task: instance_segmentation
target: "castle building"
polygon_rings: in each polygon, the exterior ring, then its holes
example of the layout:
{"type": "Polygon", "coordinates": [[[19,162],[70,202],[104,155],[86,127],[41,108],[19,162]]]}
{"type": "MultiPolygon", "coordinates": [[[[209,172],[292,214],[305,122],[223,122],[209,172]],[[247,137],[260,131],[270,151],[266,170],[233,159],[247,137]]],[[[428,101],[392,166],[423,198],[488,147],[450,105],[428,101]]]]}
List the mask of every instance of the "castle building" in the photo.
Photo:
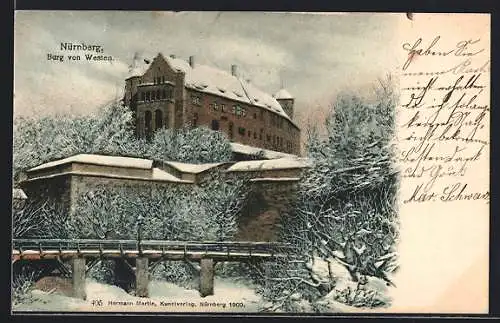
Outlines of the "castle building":
{"type": "Polygon", "coordinates": [[[238,77],[237,65],[232,65],[230,73],[206,65],[196,64],[194,55],[190,57],[188,62],[173,56],[165,57],[160,53],[150,62],[145,60],[145,64],[134,67],[130,77],[126,78],[124,102],[135,114],[137,136],[143,138],[151,138],[155,130],[165,127],[177,129],[185,127],[205,126],[211,129],[224,132],[231,142],[274,151],[297,155],[300,155],[300,129],[293,120],[294,108],[294,97],[283,88],[273,96],[261,91],[249,81],[238,77]]]}

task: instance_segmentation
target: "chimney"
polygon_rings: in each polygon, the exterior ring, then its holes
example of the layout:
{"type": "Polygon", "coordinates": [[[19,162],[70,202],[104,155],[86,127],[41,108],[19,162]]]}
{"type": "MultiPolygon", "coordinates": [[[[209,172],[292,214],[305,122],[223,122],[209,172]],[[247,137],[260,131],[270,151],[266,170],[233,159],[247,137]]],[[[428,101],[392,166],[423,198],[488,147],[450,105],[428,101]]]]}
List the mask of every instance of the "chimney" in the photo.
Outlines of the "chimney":
{"type": "Polygon", "coordinates": [[[237,76],[237,65],[231,65],[231,72],[232,76],[237,76]]]}
{"type": "Polygon", "coordinates": [[[189,59],[189,64],[191,67],[192,68],[196,67],[195,66],[195,58],[194,56],[190,56],[189,59]]]}
{"type": "Polygon", "coordinates": [[[171,54],[170,57],[170,58],[175,59],[176,58],[175,54],[171,54]]]}

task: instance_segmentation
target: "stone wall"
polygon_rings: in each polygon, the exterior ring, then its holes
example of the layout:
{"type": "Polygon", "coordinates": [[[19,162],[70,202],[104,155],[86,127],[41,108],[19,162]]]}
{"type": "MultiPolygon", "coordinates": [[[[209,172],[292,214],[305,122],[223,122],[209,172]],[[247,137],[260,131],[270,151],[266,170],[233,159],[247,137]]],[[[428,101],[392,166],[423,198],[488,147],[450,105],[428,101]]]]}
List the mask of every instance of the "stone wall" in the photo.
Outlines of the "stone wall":
{"type": "Polygon", "coordinates": [[[26,193],[30,201],[39,201],[52,200],[58,202],[64,210],[69,210],[71,203],[71,176],[63,174],[63,175],[54,176],[25,182],[21,183],[21,187],[26,193]]]}
{"type": "Polygon", "coordinates": [[[279,222],[285,217],[292,207],[295,199],[297,188],[297,181],[260,180],[256,182],[252,182],[250,195],[239,220],[239,230],[235,240],[244,241],[276,241],[279,222]]]}
{"type": "Polygon", "coordinates": [[[188,183],[176,183],[145,180],[112,178],[96,176],[69,174],[63,174],[50,178],[42,178],[22,183],[22,187],[31,199],[42,200],[50,199],[56,201],[66,212],[74,213],[79,198],[82,194],[86,194],[101,187],[111,187],[124,186],[135,189],[139,192],[146,192],[155,187],[160,187],[166,189],[172,189],[180,185],[193,185],[188,183]]]}
{"type": "MultiPolygon", "coordinates": [[[[282,217],[286,217],[293,205],[297,188],[298,178],[302,169],[285,169],[275,170],[230,172],[226,173],[224,169],[231,165],[225,164],[211,170],[201,173],[196,176],[197,183],[202,183],[224,175],[248,180],[249,190],[249,198],[239,218],[239,231],[235,240],[262,241],[276,241],[277,225],[282,217]]],[[[164,189],[173,189],[181,185],[193,185],[195,184],[153,181],[146,178],[142,180],[134,179],[113,178],[111,175],[126,174],[131,175],[130,171],[138,176],[147,170],[125,168],[118,171],[113,167],[90,165],[75,165],[74,167],[81,171],[94,171],[95,175],[73,174],[53,174],[33,180],[29,180],[23,183],[22,187],[30,198],[51,198],[60,201],[62,207],[70,213],[74,213],[78,199],[82,194],[86,194],[100,187],[126,186],[135,188],[139,192],[147,192],[154,187],[160,187],[164,189]],[[97,174],[104,169],[110,173],[109,177],[97,174]]]]}
{"type": "Polygon", "coordinates": [[[121,186],[131,188],[140,192],[147,192],[154,188],[173,189],[180,185],[191,185],[193,184],[162,182],[154,182],[146,180],[141,180],[123,179],[113,178],[97,177],[81,175],[71,175],[70,212],[73,212],[77,204],[78,199],[82,194],[86,194],[101,187],[116,187],[121,186]]]}

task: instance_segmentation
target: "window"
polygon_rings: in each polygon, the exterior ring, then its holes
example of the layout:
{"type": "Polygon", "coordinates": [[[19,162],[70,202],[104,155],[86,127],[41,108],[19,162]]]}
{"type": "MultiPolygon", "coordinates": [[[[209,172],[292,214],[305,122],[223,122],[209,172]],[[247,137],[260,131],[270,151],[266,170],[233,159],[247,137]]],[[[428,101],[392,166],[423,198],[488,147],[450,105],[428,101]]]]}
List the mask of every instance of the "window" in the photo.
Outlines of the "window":
{"type": "Polygon", "coordinates": [[[212,130],[217,130],[215,131],[219,130],[219,121],[217,120],[212,120],[211,126],[212,130]]]}
{"type": "Polygon", "coordinates": [[[259,139],[262,140],[263,140],[263,128],[260,129],[259,139]]]}
{"type": "Polygon", "coordinates": [[[160,98],[160,90],[157,90],[156,93],[156,99],[159,100],[160,98]]]}
{"type": "Polygon", "coordinates": [[[269,135],[267,135],[267,141],[270,142],[271,140],[271,136],[269,135]]]}
{"type": "Polygon", "coordinates": [[[141,95],[141,101],[145,101],[146,97],[145,92],[142,92],[141,95]]]}
{"type": "Polygon", "coordinates": [[[162,91],[162,99],[166,99],[167,95],[166,97],[166,91],[164,88],[162,91]]]}
{"type": "Polygon", "coordinates": [[[173,92],[171,87],[167,87],[166,92],[167,92],[166,95],[167,98],[172,98],[172,92],[173,92]]]}
{"type": "Polygon", "coordinates": [[[219,107],[216,101],[215,103],[214,101],[213,105],[213,109],[216,111],[220,110],[219,109],[219,107]]]}
{"type": "Polygon", "coordinates": [[[232,140],[234,136],[233,129],[233,122],[230,122],[228,128],[229,136],[230,140],[232,140]]]}
{"type": "Polygon", "coordinates": [[[248,131],[248,137],[251,137],[251,131],[248,131]]]}
{"type": "Polygon", "coordinates": [[[242,116],[246,116],[246,109],[245,109],[238,105],[234,105],[232,109],[233,114],[234,114],[239,117],[242,116]]]}
{"type": "Polygon", "coordinates": [[[225,104],[220,104],[221,112],[226,112],[225,104]]]}
{"type": "Polygon", "coordinates": [[[146,111],[145,114],[144,119],[145,123],[144,127],[145,126],[144,130],[145,130],[146,139],[150,140],[152,132],[152,127],[151,123],[152,119],[152,114],[150,111],[146,111]]]}
{"type": "Polygon", "coordinates": [[[151,94],[151,101],[157,100],[156,99],[156,94],[155,96],[156,92],[154,91],[152,91],[151,94]]]}
{"type": "Polygon", "coordinates": [[[257,139],[257,134],[255,131],[253,134],[254,139],[257,139]]]}
{"type": "Polygon", "coordinates": [[[198,113],[194,113],[193,117],[193,121],[192,124],[193,122],[193,127],[197,127],[198,123],[198,113]]]}
{"type": "Polygon", "coordinates": [[[254,113],[253,116],[254,119],[257,119],[257,113],[254,113]]]}
{"type": "Polygon", "coordinates": [[[162,82],[160,83],[165,83],[165,76],[162,76],[162,81],[161,79],[162,82]]]}
{"type": "Polygon", "coordinates": [[[245,134],[245,128],[241,127],[239,127],[238,131],[240,135],[244,136],[245,134]]]}
{"type": "Polygon", "coordinates": [[[163,124],[163,115],[162,111],[158,109],[158,110],[155,111],[155,129],[157,130],[162,128],[163,124]]]}
{"type": "Polygon", "coordinates": [[[197,106],[201,105],[201,100],[199,96],[193,95],[192,98],[192,103],[195,105],[199,105],[197,106]]]}
{"type": "Polygon", "coordinates": [[[146,101],[150,101],[151,97],[151,94],[148,90],[146,93],[146,101]]]}

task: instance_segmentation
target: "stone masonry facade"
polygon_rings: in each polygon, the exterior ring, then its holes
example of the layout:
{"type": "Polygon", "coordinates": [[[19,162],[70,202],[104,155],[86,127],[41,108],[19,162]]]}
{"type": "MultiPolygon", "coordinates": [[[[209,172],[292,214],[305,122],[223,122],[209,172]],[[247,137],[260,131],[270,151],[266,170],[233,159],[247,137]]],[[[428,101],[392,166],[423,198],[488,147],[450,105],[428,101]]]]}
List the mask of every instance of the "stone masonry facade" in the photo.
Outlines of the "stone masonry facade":
{"type": "Polygon", "coordinates": [[[73,161],[54,166],[28,171],[26,179],[20,183],[29,199],[53,199],[67,212],[74,214],[79,197],[98,188],[107,187],[126,186],[143,193],[155,187],[168,190],[173,189],[181,185],[199,185],[216,177],[224,176],[248,180],[248,198],[240,215],[238,225],[239,229],[235,239],[241,241],[273,241],[277,240],[276,229],[280,221],[285,220],[292,208],[295,200],[299,179],[303,168],[298,167],[294,168],[231,171],[228,163],[213,164],[210,168],[196,173],[188,173],[169,167],[161,163],[151,163],[151,169],[145,168],[121,166],[101,165],[78,161],[73,161]],[[163,172],[171,177],[154,177],[151,173],[163,172]]]}

